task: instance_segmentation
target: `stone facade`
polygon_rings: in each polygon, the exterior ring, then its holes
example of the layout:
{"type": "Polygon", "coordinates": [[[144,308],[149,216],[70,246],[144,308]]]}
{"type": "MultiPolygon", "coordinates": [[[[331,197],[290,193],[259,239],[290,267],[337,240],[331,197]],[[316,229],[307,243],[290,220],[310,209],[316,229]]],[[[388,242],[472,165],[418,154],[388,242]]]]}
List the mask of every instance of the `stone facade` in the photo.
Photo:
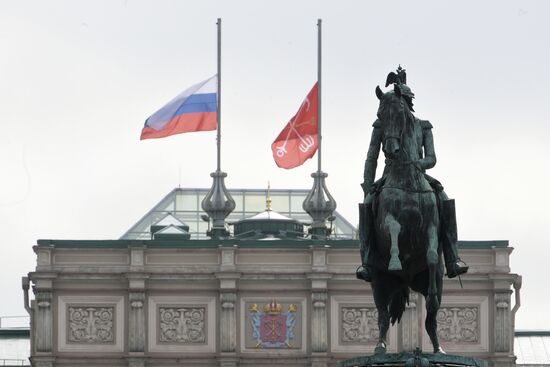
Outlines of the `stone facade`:
{"type": "MultiPolygon", "coordinates": [[[[249,366],[325,367],[336,366],[338,361],[373,352],[377,334],[377,314],[369,285],[356,279],[354,273],[359,261],[358,242],[350,240],[279,240],[275,241],[199,240],[171,241],[166,240],[70,241],[41,240],[34,248],[37,255],[37,269],[29,274],[35,296],[31,306],[31,358],[34,366],[152,366],[222,366],[226,367],[249,366]]],[[[443,348],[450,353],[486,358],[491,367],[512,366],[515,359],[511,340],[513,336],[512,286],[518,275],[510,273],[509,256],[512,250],[505,241],[461,242],[461,255],[471,266],[470,272],[462,277],[463,289],[457,279],[445,279],[443,303],[438,315],[438,332],[443,348]]],[[[409,351],[419,347],[427,351],[432,350],[424,328],[425,307],[423,297],[413,293],[400,324],[390,328],[388,339],[388,352],[409,351]]]]}

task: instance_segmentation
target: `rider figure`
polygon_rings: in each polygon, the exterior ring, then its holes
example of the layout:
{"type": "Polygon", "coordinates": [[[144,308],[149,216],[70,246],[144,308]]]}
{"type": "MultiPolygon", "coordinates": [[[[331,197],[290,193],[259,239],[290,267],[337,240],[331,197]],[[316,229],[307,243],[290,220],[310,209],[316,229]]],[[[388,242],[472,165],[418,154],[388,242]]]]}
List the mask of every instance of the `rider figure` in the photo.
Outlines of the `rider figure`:
{"type": "MultiPolygon", "coordinates": [[[[436,195],[440,212],[441,233],[442,237],[441,243],[448,277],[452,278],[467,272],[468,268],[467,264],[458,257],[457,244],[456,214],[453,200],[449,200],[440,182],[424,173],[426,170],[435,166],[436,162],[432,131],[432,126],[429,121],[415,118],[417,138],[421,152],[419,152],[422,158],[415,163],[425,176],[436,195]]],[[[373,203],[383,184],[390,160],[387,156],[384,164],[386,164],[382,178],[375,182],[374,181],[379,153],[383,142],[383,131],[381,122],[378,118],[373,125],[373,130],[367,156],[365,163],[363,189],[365,197],[363,205],[360,204],[360,231],[362,266],[358,268],[356,274],[357,278],[367,281],[371,281],[370,260],[370,249],[374,241],[374,233],[372,229],[374,225],[374,218],[373,203]]],[[[391,83],[399,83],[405,100],[413,113],[412,100],[415,96],[406,84],[406,71],[399,66],[396,73],[389,73],[386,83],[386,87],[391,83]]]]}

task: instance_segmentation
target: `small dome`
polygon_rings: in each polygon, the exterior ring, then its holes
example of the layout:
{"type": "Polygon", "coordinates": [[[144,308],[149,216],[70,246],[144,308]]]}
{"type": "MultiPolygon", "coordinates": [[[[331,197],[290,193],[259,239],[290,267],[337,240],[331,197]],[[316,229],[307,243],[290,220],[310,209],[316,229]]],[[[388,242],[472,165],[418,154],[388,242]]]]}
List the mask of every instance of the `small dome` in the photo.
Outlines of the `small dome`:
{"type": "Polygon", "coordinates": [[[266,210],[251,217],[243,219],[237,222],[233,223],[234,227],[234,237],[248,238],[250,237],[262,239],[300,238],[304,236],[304,224],[303,224],[296,220],[271,210],[266,210]]]}

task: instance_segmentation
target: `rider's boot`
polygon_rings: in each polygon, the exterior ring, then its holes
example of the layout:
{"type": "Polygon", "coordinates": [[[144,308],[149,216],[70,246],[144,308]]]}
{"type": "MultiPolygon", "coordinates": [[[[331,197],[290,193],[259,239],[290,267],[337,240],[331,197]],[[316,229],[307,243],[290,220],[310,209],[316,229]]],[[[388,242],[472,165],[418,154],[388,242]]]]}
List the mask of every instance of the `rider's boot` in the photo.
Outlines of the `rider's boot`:
{"type": "Polygon", "coordinates": [[[442,246],[448,278],[452,278],[465,273],[468,271],[469,267],[458,255],[457,244],[457,229],[455,205],[454,199],[450,200],[445,200],[442,202],[443,212],[443,229],[442,233],[443,237],[442,246]]]}
{"type": "Polygon", "coordinates": [[[361,266],[357,268],[356,273],[357,278],[368,282],[372,282],[372,276],[370,266],[369,266],[370,246],[372,242],[372,228],[373,222],[372,203],[359,203],[359,229],[360,249],[362,262],[361,266]]]}

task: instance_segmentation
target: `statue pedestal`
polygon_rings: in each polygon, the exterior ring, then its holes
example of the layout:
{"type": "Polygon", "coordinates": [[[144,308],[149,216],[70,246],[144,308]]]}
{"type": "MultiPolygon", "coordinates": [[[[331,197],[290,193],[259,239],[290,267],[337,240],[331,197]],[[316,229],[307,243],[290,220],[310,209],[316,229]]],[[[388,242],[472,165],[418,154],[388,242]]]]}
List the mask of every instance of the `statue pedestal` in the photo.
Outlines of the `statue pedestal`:
{"type": "Polygon", "coordinates": [[[423,353],[418,349],[414,352],[390,353],[377,353],[371,356],[358,357],[340,362],[340,367],[360,367],[383,366],[425,367],[432,365],[445,366],[462,366],[487,367],[486,361],[476,358],[454,355],[438,353],[423,353]]]}

